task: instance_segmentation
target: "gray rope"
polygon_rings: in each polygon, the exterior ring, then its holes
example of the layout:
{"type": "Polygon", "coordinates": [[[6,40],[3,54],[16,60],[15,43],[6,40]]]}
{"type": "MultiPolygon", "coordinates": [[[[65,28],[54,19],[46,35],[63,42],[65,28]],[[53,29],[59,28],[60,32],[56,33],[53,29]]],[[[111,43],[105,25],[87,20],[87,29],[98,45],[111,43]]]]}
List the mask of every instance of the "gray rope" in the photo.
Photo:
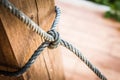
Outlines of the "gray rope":
{"type": "Polygon", "coordinates": [[[55,29],[60,19],[60,15],[61,13],[60,9],[56,6],[55,7],[56,17],[52,25],[51,29],[55,29]]]}
{"type": "MultiPolygon", "coordinates": [[[[11,3],[7,0],[0,0],[1,4],[5,7],[14,15],[20,20],[24,23],[31,29],[45,39],[45,40],[50,41],[54,41],[53,37],[52,36],[48,34],[42,29],[33,21],[21,11],[17,8],[11,3]]],[[[54,24],[55,24],[55,23],[54,22],[54,24]]]]}
{"type": "Polygon", "coordinates": [[[34,63],[36,59],[44,49],[45,48],[49,46],[49,42],[45,42],[41,44],[42,45],[38,47],[38,48],[31,57],[28,61],[24,66],[25,67],[23,67],[17,71],[13,72],[6,71],[0,70],[0,74],[6,76],[11,76],[9,77],[16,76],[20,76],[21,75],[29,69],[27,68],[31,68],[29,67],[34,63]]]}
{"type": "Polygon", "coordinates": [[[74,53],[75,53],[75,55],[79,57],[92,71],[102,80],[107,80],[107,78],[95,67],[89,62],[90,61],[86,59],[80,51],[71,44],[66,41],[61,39],[61,40],[60,44],[68,49],[74,53]]]}
{"type": "Polygon", "coordinates": [[[0,0],[0,4],[4,5],[4,7],[5,7],[14,15],[23,22],[31,29],[45,39],[45,41],[35,52],[29,60],[24,67],[19,70],[15,72],[0,71],[0,74],[2,74],[6,76],[17,76],[23,74],[34,62],[37,57],[41,52],[41,50],[42,52],[44,48],[48,46],[48,48],[52,48],[50,49],[56,48],[59,44],[60,42],[60,44],[68,49],[74,53],[93,71],[101,80],[107,80],[107,78],[95,67],[81,54],[83,53],[80,53],[80,51],[66,41],[65,41],[61,39],[60,38],[59,34],[55,29],[56,25],[57,26],[59,19],[60,14],[60,10],[57,6],[56,9],[56,17],[54,21],[50,31],[49,30],[47,34],[44,30],[43,30],[34,22],[27,16],[21,11],[20,11],[12,4],[7,0],[0,0]],[[13,74],[8,74],[11,73],[13,74]]]}

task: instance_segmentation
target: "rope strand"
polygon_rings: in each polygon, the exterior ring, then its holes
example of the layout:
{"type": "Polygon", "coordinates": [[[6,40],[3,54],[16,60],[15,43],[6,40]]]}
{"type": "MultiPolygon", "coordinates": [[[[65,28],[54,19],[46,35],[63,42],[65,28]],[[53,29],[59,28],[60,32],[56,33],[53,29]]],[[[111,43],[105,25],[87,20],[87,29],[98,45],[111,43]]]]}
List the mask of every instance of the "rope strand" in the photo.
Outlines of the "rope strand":
{"type": "Polygon", "coordinates": [[[16,76],[16,77],[21,75],[29,69],[27,68],[31,68],[29,67],[34,63],[37,58],[45,48],[49,46],[49,42],[45,42],[41,44],[31,57],[28,61],[24,66],[25,67],[23,67],[17,71],[13,72],[6,71],[0,70],[0,74],[6,76],[11,76],[9,77],[15,76],[16,76]]]}
{"type": "MultiPolygon", "coordinates": [[[[52,42],[50,41],[54,41],[54,38],[50,35],[48,34],[41,28],[33,21],[21,11],[17,8],[11,3],[7,0],[1,0],[1,4],[6,8],[15,16],[25,24],[31,29],[42,37],[46,40],[52,42]]],[[[53,23],[56,24],[56,22],[53,23]]]]}
{"type": "Polygon", "coordinates": [[[71,44],[66,41],[61,39],[61,40],[60,44],[68,49],[72,52],[76,54],[75,55],[81,59],[94,73],[102,80],[107,80],[107,79],[97,68],[92,65],[90,61],[86,59],[80,51],[71,44]]]}

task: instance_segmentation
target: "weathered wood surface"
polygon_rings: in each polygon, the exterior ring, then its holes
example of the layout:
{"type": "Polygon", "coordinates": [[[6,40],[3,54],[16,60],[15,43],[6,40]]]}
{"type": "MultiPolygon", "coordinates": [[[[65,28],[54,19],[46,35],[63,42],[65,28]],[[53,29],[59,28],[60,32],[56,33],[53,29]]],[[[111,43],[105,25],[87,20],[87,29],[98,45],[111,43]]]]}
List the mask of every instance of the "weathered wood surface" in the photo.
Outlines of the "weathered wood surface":
{"type": "MultiPolygon", "coordinates": [[[[9,71],[13,71],[17,69],[22,67],[26,63],[33,53],[37,48],[43,41],[43,39],[31,30],[25,27],[27,25],[25,25],[14,16],[10,13],[4,8],[0,5],[0,69],[9,71]]],[[[63,74],[61,58],[61,56],[59,53],[59,48],[53,50],[45,49],[43,52],[31,67],[25,74],[19,77],[8,77],[0,76],[0,80],[59,80],[57,79],[62,80],[64,79],[63,74]]],[[[13,4],[21,10],[38,24],[46,31],[48,31],[55,17],[55,11],[54,4],[54,0],[10,0],[13,4]]]]}
{"type": "MultiPolygon", "coordinates": [[[[59,24],[60,28],[61,37],[67,40],[76,46],[83,54],[85,56],[98,68],[100,69],[100,71],[104,73],[108,79],[109,80],[120,80],[120,23],[117,22],[113,20],[103,18],[103,13],[101,13],[98,9],[97,11],[94,9],[84,7],[86,6],[81,6],[79,3],[75,2],[72,3],[76,3],[75,5],[70,3],[70,1],[75,1],[73,0],[69,0],[68,3],[64,3],[60,1],[59,2],[58,4],[62,10],[62,12],[61,19],[59,24]],[[76,5],[77,4],[79,5],[76,5]]],[[[90,70],[75,56],[67,50],[64,48],[60,49],[62,50],[63,59],[65,75],[66,80],[101,80],[90,70]]],[[[75,0],[78,1],[80,0],[75,0]]]]}

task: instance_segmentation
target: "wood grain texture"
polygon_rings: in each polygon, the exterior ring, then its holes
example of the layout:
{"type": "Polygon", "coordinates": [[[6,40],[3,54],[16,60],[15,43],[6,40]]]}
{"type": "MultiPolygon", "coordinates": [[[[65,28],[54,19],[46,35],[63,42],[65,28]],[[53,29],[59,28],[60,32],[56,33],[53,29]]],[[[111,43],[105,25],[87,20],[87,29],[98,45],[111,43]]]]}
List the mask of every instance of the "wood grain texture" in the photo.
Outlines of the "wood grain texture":
{"type": "MultiPolygon", "coordinates": [[[[93,65],[95,65],[108,79],[109,80],[120,80],[120,38],[120,23],[113,20],[104,18],[103,16],[103,12],[100,12],[98,9],[97,11],[92,8],[84,6],[74,4],[74,2],[69,3],[61,2],[61,0],[58,3],[58,4],[61,8],[62,12],[61,19],[59,24],[60,28],[61,37],[66,40],[70,42],[78,48],[83,54],[83,55],[87,57],[87,59],[91,61],[93,65]]],[[[64,67],[65,76],[66,80],[100,80],[88,67],[72,53],[66,49],[62,47],[62,51],[64,67]]],[[[76,0],[76,2],[75,3],[79,2],[81,0],[76,0]]],[[[70,0],[65,0],[69,2],[72,1],[70,0]]],[[[75,1],[75,0],[71,0],[73,1],[75,1]]]]}
{"type": "MultiPolygon", "coordinates": [[[[17,69],[22,67],[26,63],[33,53],[37,48],[43,41],[43,39],[31,30],[25,27],[27,26],[20,21],[14,16],[1,6],[0,7],[1,12],[0,15],[0,53],[1,51],[0,58],[0,69],[4,70],[13,71],[17,69]]],[[[4,77],[0,76],[0,80],[59,80],[57,79],[62,80],[64,79],[62,69],[62,64],[59,52],[58,49],[60,48],[58,48],[54,50],[45,49],[43,52],[31,67],[25,74],[20,77],[16,78],[14,77],[10,78],[8,77],[4,77]],[[50,58],[53,56],[57,57],[54,59],[50,58]],[[59,62],[59,66],[58,64],[59,62]],[[53,65],[55,66],[52,66],[53,65]]],[[[10,0],[13,4],[21,10],[27,15],[34,21],[38,24],[46,31],[48,31],[50,28],[55,17],[55,11],[54,4],[54,0],[10,0]]]]}

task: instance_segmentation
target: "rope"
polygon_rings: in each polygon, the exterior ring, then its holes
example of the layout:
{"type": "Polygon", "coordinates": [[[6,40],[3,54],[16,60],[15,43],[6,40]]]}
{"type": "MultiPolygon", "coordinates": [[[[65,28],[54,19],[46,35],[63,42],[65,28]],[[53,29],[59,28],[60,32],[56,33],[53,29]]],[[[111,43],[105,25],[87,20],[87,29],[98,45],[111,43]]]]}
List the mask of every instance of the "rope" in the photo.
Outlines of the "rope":
{"type": "Polygon", "coordinates": [[[44,42],[44,44],[43,42],[39,48],[38,46],[38,48],[31,57],[28,61],[24,66],[25,67],[23,67],[17,71],[13,72],[4,71],[0,70],[0,74],[6,76],[11,76],[9,77],[16,76],[20,76],[21,75],[29,69],[27,68],[31,68],[29,67],[34,63],[36,59],[44,49],[45,48],[49,46],[49,43],[48,42],[44,42]]]}
{"type": "MultiPolygon", "coordinates": [[[[53,37],[52,36],[48,34],[42,29],[33,21],[21,11],[17,8],[11,3],[7,0],[1,0],[0,3],[1,1],[1,5],[2,3],[4,7],[8,9],[11,13],[19,19],[31,29],[45,39],[45,40],[50,41],[54,41],[53,37]]],[[[55,22],[54,23],[55,25],[55,22]]]]}
{"type": "Polygon", "coordinates": [[[66,41],[61,39],[59,34],[55,29],[59,21],[60,16],[60,12],[61,13],[59,8],[57,7],[55,7],[56,15],[56,17],[52,25],[51,30],[50,29],[47,33],[43,30],[34,22],[27,16],[21,11],[17,9],[14,5],[7,0],[0,0],[0,4],[1,4],[6,8],[14,15],[23,22],[31,29],[45,39],[45,42],[41,44],[41,45],[34,53],[25,65],[25,66],[18,70],[19,71],[12,72],[4,71],[0,70],[0,74],[6,76],[19,76],[23,74],[25,72],[26,72],[29,67],[33,64],[37,57],[38,57],[45,47],[47,47],[51,49],[57,48],[59,44],[65,47],[74,53],[75,53],[75,55],[79,57],[92,71],[102,80],[107,80],[107,78],[95,67],[84,57],[80,51],[71,44],[66,41]]]}
{"type": "Polygon", "coordinates": [[[71,44],[66,41],[61,39],[61,45],[65,47],[71,51],[83,61],[95,74],[102,80],[107,80],[107,78],[95,67],[91,64],[89,60],[86,59],[80,51],[71,44]]]}

